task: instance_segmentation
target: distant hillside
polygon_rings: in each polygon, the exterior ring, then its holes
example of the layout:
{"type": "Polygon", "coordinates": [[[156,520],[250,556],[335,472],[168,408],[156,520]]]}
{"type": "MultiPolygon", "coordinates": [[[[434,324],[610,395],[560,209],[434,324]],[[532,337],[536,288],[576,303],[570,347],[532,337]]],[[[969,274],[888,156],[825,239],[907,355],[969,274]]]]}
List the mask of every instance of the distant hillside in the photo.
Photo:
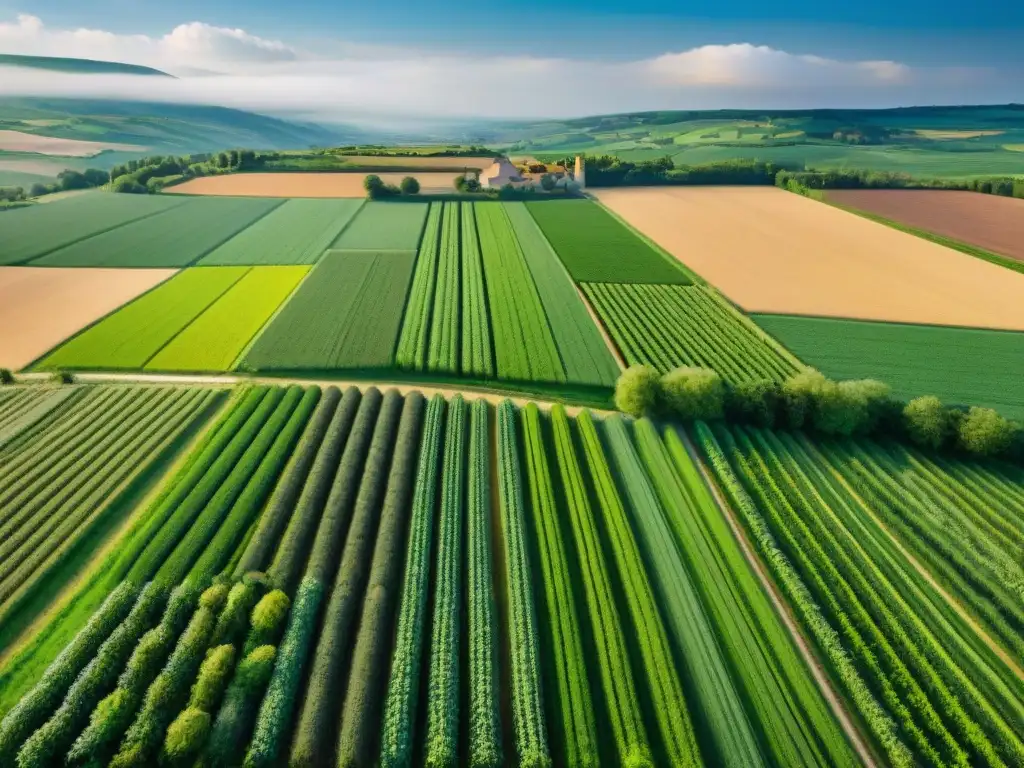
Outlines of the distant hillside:
{"type": "Polygon", "coordinates": [[[0,54],[0,66],[14,66],[72,73],[93,74],[128,74],[148,76],[157,76],[172,77],[166,73],[144,66],[113,62],[86,59],[0,54]]]}

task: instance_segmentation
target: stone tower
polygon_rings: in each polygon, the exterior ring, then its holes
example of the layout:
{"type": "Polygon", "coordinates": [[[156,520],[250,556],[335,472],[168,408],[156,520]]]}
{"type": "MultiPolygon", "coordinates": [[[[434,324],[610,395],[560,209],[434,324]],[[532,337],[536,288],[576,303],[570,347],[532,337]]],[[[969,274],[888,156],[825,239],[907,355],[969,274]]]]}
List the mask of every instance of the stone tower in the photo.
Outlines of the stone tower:
{"type": "Polygon", "coordinates": [[[586,185],[585,176],[585,164],[582,156],[576,156],[573,177],[580,189],[584,189],[586,185]]]}

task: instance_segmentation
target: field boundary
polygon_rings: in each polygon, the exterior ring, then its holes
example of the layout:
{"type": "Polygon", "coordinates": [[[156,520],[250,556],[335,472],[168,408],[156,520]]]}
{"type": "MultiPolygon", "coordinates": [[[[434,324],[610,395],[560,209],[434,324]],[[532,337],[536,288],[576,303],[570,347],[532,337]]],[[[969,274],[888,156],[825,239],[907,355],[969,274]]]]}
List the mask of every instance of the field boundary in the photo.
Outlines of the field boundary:
{"type": "MultiPolygon", "coordinates": [[[[216,250],[237,236],[251,227],[264,218],[280,208],[287,200],[287,198],[280,198],[277,203],[261,214],[236,230],[217,243],[200,254],[191,261],[185,264],[183,268],[198,266],[198,262],[210,255],[216,250]]],[[[239,265],[252,267],[253,265],[239,265]]]]}
{"type": "Polygon", "coordinates": [[[588,312],[592,321],[597,328],[605,342],[605,343],[619,367],[620,372],[629,367],[626,362],[624,357],[612,338],[607,328],[600,319],[596,311],[586,295],[577,283],[573,282],[573,286],[588,312]]]}
{"type": "Polygon", "coordinates": [[[743,313],[756,324],[754,317],[777,317],[816,320],[863,323],[885,326],[904,326],[918,328],[927,328],[974,331],[985,333],[1001,333],[1024,336],[1024,330],[978,326],[967,326],[955,324],[941,324],[901,321],[891,321],[872,318],[864,318],[841,316],[762,311],[758,310],[743,313]]]}
{"type": "Polygon", "coordinates": [[[749,314],[727,297],[713,285],[706,284],[701,287],[713,300],[739,316],[742,323],[767,344],[802,372],[811,368],[779,340],[758,325],[749,314]]]}
{"type": "Polygon", "coordinates": [[[733,510],[684,429],[676,424],[675,429],[715,500],[716,504],[729,526],[745,558],[771,602],[834,716],[865,768],[876,768],[885,764],[879,760],[872,744],[865,734],[859,720],[835,685],[832,678],[815,649],[803,632],[773,580],[768,575],[762,562],[750,543],[733,510]]]}

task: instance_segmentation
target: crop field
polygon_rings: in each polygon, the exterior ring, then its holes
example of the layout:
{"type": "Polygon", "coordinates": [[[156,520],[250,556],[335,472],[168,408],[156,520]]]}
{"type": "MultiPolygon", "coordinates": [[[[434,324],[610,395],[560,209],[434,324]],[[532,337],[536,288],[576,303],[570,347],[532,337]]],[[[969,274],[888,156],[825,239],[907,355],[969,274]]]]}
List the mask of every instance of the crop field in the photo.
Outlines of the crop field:
{"type": "Polygon", "coordinates": [[[569,381],[601,386],[613,386],[620,372],[619,367],[578,293],[569,275],[529,212],[525,203],[511,202],[503,204],[537,289],[569,381]]]}
{"type": "Polygon", "coordinates": [[[145,369],[159,371],[229,371],[250,341],[308,273],[309,267],[303,266],[253,267],[207,309],[177,335],[146,363],[145,369]]]}
{"type": "Polygon", "coordinates": [[[1024,275],[819,202],[775,188],[745,187],[599,189],[597,198],[747,311],[1013,330],[1024,330],[1024,275]]]}
{"type": "Polygon", "coordinates": [[[724,380],[733,384],[759,379],[784,380],[800,370],[799,362],[711,289],[698,286],[625,285],[618,284],[586,283],[583,288],[628,363],[650,365],[664,373],[679,367],[709,368],[718,372],[724,380]]]}
{"type": "Polygon", "coordinates": [[[1024,356],[1024,332],[997,331],[770,315],[754,315],[753,320],[809,365],[836,379],[876,378],[891,385],[896,396],[907,399],[922,395],[936,395],[949,404],[977,405],[994,408],[1008,417],[1024,420],[1024,378],[1021,373],[1024,356]]]}
{"type": "Polygon", "coordinates": [[[180,199],[151,196],[100,194],[96,193],[76,196],[59,202],[33,206],[5,213],[3,237],[0,241],[0,265],[25,263],[67,245],[136,220],[175,208],[186,201],[180,199]]]}
{"type": "Polygon", "coordinates": [[[68,267],[181,267],[191,265],[280,205],[281,200],[232,199],[191,200],[154,215],[84,239],[54,251],[33,261],[33,265],[68,267]]]}
{"type": "MultiPolygon", "coordinates": [[[[201,177],[167,188],[164,192],[179,195],[290,198],[343,198],[364,199],[366,195],[364,186],[365,172],[352,171],[339,173],[319,172],[296,172],[248,173],[201,177]]],[[[443,172],[416,171],[412,173],[377,173],[385,183],[398,185],[405,176],[412,175],[419,181],[423,192],[436,191],[452,191],[454,175],[457,171],[443,172]]]]}
{"type": "Polygon", "coordinates": [[[0,762],[142,766],[162,763],[257,766],[290,765],[750,765],[855,766],[860,764],[800,654],[743,555],[679,433],[650,423],[514,406],[375,390],[257,386],[238,389],[184,461],[138,509],[117,542],[72,589],[74,598],[22,643],[0,670],[0,762]]]}
{"type": "Polygon", "coordinates": [[[712,429],[698,422],[696,435],[720,482],[807,632],[815,639],[837,679],[891,765],[1018,765],[1024,760],[1022,672],[1022,605],[1019,589],[1024,538],[1021,526],[1024,494],[1020,469],[931,457],[896,444],[856,440],[812,442],[802,435],[737,427],[712,429]]]}
{"type": "Polygon", "coordinates": [[[0,443],[0,618],[0,636],[8,640],[10,632],[46,605],[50,589],[59,588],[91,555],[90,538],[117,522],[127,511],[116,502],[134,480],[145,475],[180,434],[189,429],[223,393],[216,390],[179,387],[149,387],[113,386],[88,388],[82,391],[42,389],[42,400],[14,404],[24,419],[23,428],[0,443]],[[64,396],[54,404],[49,401],[60,393],[64,396]],[[41,417],[38,412],[41,405],[48,408],[41,417]]]}
{"type": "Polygon", "coordinates": [[[202,259],[199,265],[282,265],[313,264],[318,261],[360,209],[362,202],[351,200],[306,200],[297,199],[287,201],[202,259]]]}
{"type": "Polygon", "coordinates": [[[392,367],[416,253],[401,251],[335,251],[328,252],[260,336],[246,355],[240,367],[252,371],[275,371],[371,369],[392,367]]]}
{"type": "Polygon", "coordinates": [[[29,267],[2,267],[0,271],[0,328],[17,330],[0,333],[0,367],[16,370],[23,368],[84,327],[108,314],[140,294],[155,287],[175,274],[173,270],[57,269],[29,267]]]}
{"type": "Polygon", "coordinates": [[[589,200],[567,200],[561,201],[528,203],[527,208],[575,281],[580,282],[629,282],[679,284],[688,284],[692,282],[684,270],[654,249],[600,206],[589,200]]]}
{"type": "Polygon", "coordinates": [[[186,270],[75,336],[48,354],[34,367],[41,370],[90,368],[107,369],[140,369],[169,342],[223,295],[250,270],[246,267],[209,267],[186,270]]]}
{"type": "Polygon", "coordinates": [[[429,207],[426,203],[394,203],[370,202],[364,205],[351,223],[334,242],[331,247],[340,250],[402,251],[415,251],[419,245],[429,207]]]}
{"type": "Polygon", "coordinates": [[[827,193],[828,202],[878,215],[902,225],[926,231],[985,249],[1024,262],[1024,200],[963,191],[939,190],[834,190],[827,193]]]}

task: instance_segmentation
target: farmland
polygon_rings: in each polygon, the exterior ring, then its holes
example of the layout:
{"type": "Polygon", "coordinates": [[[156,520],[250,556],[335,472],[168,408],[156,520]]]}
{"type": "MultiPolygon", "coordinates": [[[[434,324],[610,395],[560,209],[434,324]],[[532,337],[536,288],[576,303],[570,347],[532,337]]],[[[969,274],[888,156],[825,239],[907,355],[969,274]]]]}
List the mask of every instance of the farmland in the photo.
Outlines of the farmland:
{"type": "Polygon", "coordinates": [[[18,328],[18,332],[0,334],[0,367],[15,369],[23,368],[83,327],[101,318],[125,303],[174,275],[174,270],[49,269],[29,267],[5,267],[0,272],[0,327],[7,329],[18,328]]]}
{"type": "Polygon", "coordinates": [[[398,251],[339,251],[329,251],[257,340],[244,359],[241,367],[256,371],[282,371],[386,368],[391,366],[413,267],[415,253],[398,251]]]}
{"type": "Polygon", "coordinates": [[[596,197],[747,311],[1016,330],[1024,330],[1024,276],[821,203],[776,188],[736,187],[601,189],[596,197]]]}
{"type": "Polygon", "coordinates": [[[20,264],[45,255],[61,247],[115,228],[130,222],[170,210],[182,204],[183,200],[147,196],[88,194],[61,201],[60,205],[35,206],[11,212],[4,220],[4,236],[0,246],[0,264],[20,264]]]}
{"type": "Polygon", "coordinates": [[[665,373],[679,367],[709,368],[718,372],[724,380],[734,384],[761,379],[781,381],[800,370],[799,363],[712,290],[699,286],[626,285],[589,283],[583,287],[629,364],[649,365],[665,373]]]}
{"type": "Polygon", "coordinates": [[[937,459],[895,444],[856,440],[813,443],[801,435],[740,428],[711,428],[699,422],[695,431],[701,448],[808,632],[824,650],[831,668],[892,765],[1020,764],[1024,751],[1019,725],[1024,709],[1020,688],[1021,603],[1009,585],[1019,579],[1021,536],[1019,471],[937,459]]]}
{"type": "Polygon", "coordinates": [[[155,215],[82,240],[54,251],[34,261],[33,265],[73,267],[183,267],[194,263],[280,205],[281,200],[253,200],[237,198],[212,201],[190,201],[155,215]]]}
{"type": "MultiPolygon", "coordinates": [[[[168,193],[186,195],[211,196],[314,198],[366,198],[363,183],[366,172],[319,173],[284,173],[248,173],[196,178],[167,189],[168,193]]],[[[448,191],[452,189],[453,180],[457,170],[449,172],[430,172],[416,171],[411,174],[420,182],[423,191],[441,190],[448,191]]],[[[380,172],[379,175],[385,183],[397,185],[408,174],[380,172]]]]}
{"type": "Polygon", "coordinates": [[[543,233],[565,265],[573,279],[579,282],[633,282],[679,284],[689,284],[691,280],[684,270],[649,245],[605,210],[590,201],[573,200],[553,202],[530,202],[527,206],[543,233]]]}
{"type": "Polygon", "coordinates": [[[1024,334],[1018,332],[911,325],[769,315],[756,315],[752,318],[806,363],[837,379],[873,377],[889,383],[899,397],[907,399],[926,394],[938,396],[950,404],[977,405],[995,408],[1011,418],[1024,419],[1024,394],[1020,373],[1024,352],[1024,334]]]}
{"type": "Polygon", "coordinates": [[[1020,261],[1024,261],[1024,203],[1017,199],[998,196],[955,191],[903,190],[835,190],[827,193],[827,200],[844,207],[881,216],[898,224],[938,235],[971,245],[1020,261]]]}
{"type": "Polygon", "coordinates": [[[355,201],[294,199],[287,201],[202,259],[200,265],[278,265],[313,264],[318,260],[357,213],[363,203],[355,201]]]}
{"type": "Polygon", "coordinates": [[[332,244],[331,248],[343,250],[411,251],[416,249],[420,240],[428,210],[428,205],[420,203],[389,204],[378,202],[365,204],[353,221],[332,244]]]}
{"type": "MultiPolygon", "coordinates": [[[[758,584],[678,433],[643,422],[517,407],[376,390],[256,386],[237,389],[154,495],[133,513],[114,547],[88,566],[93,576],[74,585],[74,597],[0,667],[0,758],[6,763],[63,760],[127,766],[174,758],[207,764],[395,765],[428,759],[444,764],[675,765],[770,764],[849,767],[859,764],[795,646],[758,584]]],[[[163,403],[171,389],[93,387],[75,402],[132,393],[163,403]]],[[[178,400],[198,399],[204,389],[177,389],[178,400]]]]}

